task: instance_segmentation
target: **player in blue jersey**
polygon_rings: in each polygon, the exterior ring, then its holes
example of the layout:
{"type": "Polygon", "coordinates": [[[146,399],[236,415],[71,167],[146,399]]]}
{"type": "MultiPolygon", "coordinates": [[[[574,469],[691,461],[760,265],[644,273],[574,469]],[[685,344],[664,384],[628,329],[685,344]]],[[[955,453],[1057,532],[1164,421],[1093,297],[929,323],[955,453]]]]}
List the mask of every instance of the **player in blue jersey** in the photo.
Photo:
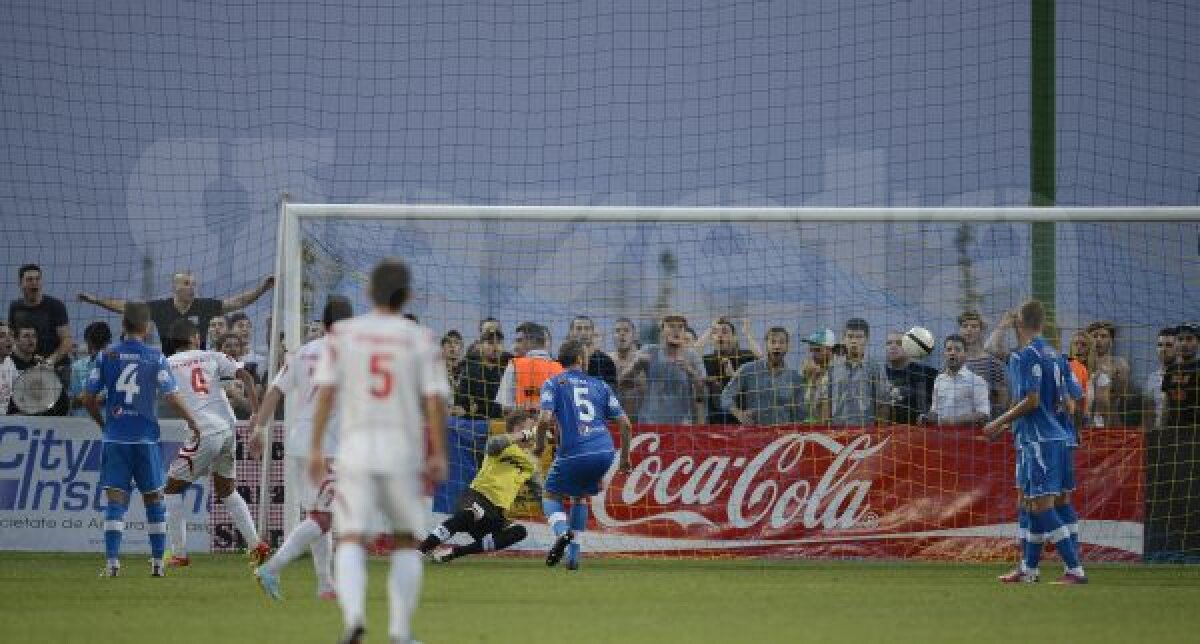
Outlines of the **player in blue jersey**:
{"type": "Polygon", "coordinates": [[[125,340],[100,353],[86,381],[83,402],[90,415],[103,429],[103,445],[100,486],[105,489],[108,503],[105,513],[104,532],[106,563],[103,576],[114,577],[119,574],[120,564],[118,559],[130,493],[134,482],[142,495],[146,516],[146,525],[152,553],[151,574],[156,577],[164,576],[163,560],[166,534],[166,512],[162,491],[166,479],[159,446],[160,429],[157,417],[158,394],[164,394],[191,430],[193,443],[199,440],[199,426],[177,392],[177,386],[166,360],[160,351],[144,344],[150,321],[150,311],[146,303],[130,302],[125,304],[123,320],[125,340]],[[100,413],[103,395],[104,415],[100,413]]]}
{"type": "Polygon", "coordinates": [[[1071,473],[1068,444],[1070,436],[1057,417],[1065,395],[1064,374],[1057,352],[1041,337],[1045,316],[1044,306],[1038,300],[1029,300],[1021,306],[1016,316],[1015,327],[1023,348],[1009,356],[1008,367],[1011,399],[1017,403],[983,428],[985,435],[992,439],[1002,434],[1011,423],[1018,454],[1018,481],[1021,496],[1029,512],[1029,535],[1025,544],[1021,565],[1012,573],[999,578],[1005,583],[1038,581],[1038,566],[1044,541],[1054,543],[1068,569],[1058,583],[1079,584],[1088,582],[1068,529],[1054,506],[1067,490],[1071,473]]]}
{"type": "Polygon", "coordinates": [[[585,530],[588,514],[586,498],[600,493],[601,484],[612,464],[615,451],[607,420],[618,422],[621,433],[619,468],[625,473],[630,470],[629,447],[632,427],[617,398],[605,383],[584,373],[586,349],[582,343],[573,340],[562,344],[558,360],[566,370],[548,379],[541,388],[540,410],[534,455],[540,455],[546,443],[546,435],[557,424],[557,440],[558,450],[544,484],[543,509],[548,522],[557,537],[546,558],[547,566],[555,566],[566,554],[568,570],[578,570],[580,547],[577,535],[585,530]],[[570,501],[569,516],[565,503],[570,501]]]}

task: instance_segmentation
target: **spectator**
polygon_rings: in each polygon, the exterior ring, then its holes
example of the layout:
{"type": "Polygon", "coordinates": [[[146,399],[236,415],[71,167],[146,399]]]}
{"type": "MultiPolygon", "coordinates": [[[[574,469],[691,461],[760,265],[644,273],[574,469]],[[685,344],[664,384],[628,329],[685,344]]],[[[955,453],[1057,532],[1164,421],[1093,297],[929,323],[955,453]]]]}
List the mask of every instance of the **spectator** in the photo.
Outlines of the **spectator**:
{"type": "Polygon", "coordinates": [[[642,373],[646,375],[646,392],[639,411],[639,422],[671,424],[703,423],[705,418],[705,399],[704,392],[705,370],[703,361],[689,348],[694,345],[686,340],[686,319],[678,315],[668,315],[661,320],[659,334],[663,344],[648,344],[640,350],[634,362],[625,373],[620,375],[621,379],[633,378],[642,373]]]}
{"type": "Polygon", "coordinates": [[[985,350],[983,335],[986,325],[981,314],[975,311],[964,311],[957,319],[960,336],[965,340],[967,355],[964,367],[983,378],[988,385],[989,395],[989,406],[993,413],[1000,413],[1008,406],[1008,391],[1006,379],[1006,370],[1007,352],[998,357],[985,350]]]}
{"type": "Polygon", "coordinates": [[[490,330],[484,333],[476,344],[475,356],[464,358],[458,380],[454,390],[455,415],[471,420],[495,420],[504,418],[504,411],[501,405],[496,402],[498,392],[505,370],[505,365],[502,361],[504,335],[500,331],[490,330]]]}
{"type": "MultiPolygon", "coordinates": [[[[174,322],[180,319],[188,319],[200,329],[209,329],[211,318],[241,310],[253,303],[274,286],[275,280],[274,275],[268,275],[257,286],[242,293],[222,299],[196,297],[198,280],[190,270],[175,272],[172,278],[173,297],[148,301],[152,319],[159,334],[164,355],[172,355],[176,350],[176,342],[168,337],[174,322]]],[[[103,298],[87,293],[79,293],[78,300],[102,307],[115,313],[123,314],[125,300],[117,298],[103,298]]]]}
{"type": "Polygon", "coordinates": [[[846,358],[842,364],[835,364],[830,367],[828,395],[830,408],[830,423],[836,425],[868,427],[878,419],[883,420],[889,417],[886,398],[886,377],[882,365],[866,356],[866,345],[869,338],[869,325],[862,318],[852,318],[846,322],[843,335],[843,341],[846,347],[846,358]]]}
{"type": "Polygon", "coordinates": [[[804,398],[807,409],[807,422],[827,422],[830,415],[828,393],[829,386],[828,373],[832,364],[834,348],[837,344],[836,335],[831,329],[820,329],[803,340],[809,347],[809,354],[803,364],[801,372],[805,385],[804,398]]]}
{"type": "Polygon", "coordinates": [[[505,415],[517,409],[528,411],[536,410],[539,404],[540,388],[546,379],[562,371],[562,367],[552,358],[547,350],[549,335],[547,328],[539,324],[528,322],[517,327],[514,352],[518,354],[506,365],[495,399],[502,407],[505,415]]]}
{"type": "Polygon", "coordinates": [[[1118,426],[1122,424],[1122,413],[1129,390],[1130,374],[1130,367],[1127,359],[1112,354],[1116,333],[1116,326],[1111,321],[1098,321],[1088,325],[1086,330],[1092,336],[1095,361],[1090,369],[1095,385],[1095,414],[1092,421],[1095,426],[1118,426]]]}
{"type": "Polygon", "coordinates": [[[254,332],[253,323],[245,313],[239,311],[226,316],[229,332],[239,336],[241,343],[241,358],[242,366],[254,379],[256,383],[261,385],[267,375],[268,366],[265,357],[254,349],[253,338],[254,332]]]}
{"type": "Polygon", "coordinates": [[[19,374],[11,358],[13,347],[13,340],[11,327],[6,321],[0,320],[0,415],[8,415],[13,386],[19,374]]]}
{"type": "MultiPolygon", "coordinates": [[[[740,421],[723,403],[723,393],[736,372],[744,365],[758,360],[761,352],[754,341],[749,342],[750,350],[744,350],[740,348],[734,324],[727,317],[718,317],[699,339],[694,347],[697,352],[703,351],[710,341],[713,345],[713,352],[703,356],[703,362],[707,376],[705,380],[708,420],[709,424],[734,424],[740,421]]],[[[743,319],[743,333],[748,332],[749,322],[743,319]]]]}
{"type": "Polygon", "coordinates": [[[1200,331],[1195,324],[1184,324],[1176,327],[1177,362],[1184,363],[1197,361],[1198,335],[1200,331]]]}
{"type": "Polygon", "coordinates": [[[738,369],[720,394],[720,405],[727,410],[743,425],[757,425],[764,426],[800,423],[805,419],[804,382],[799,372],[786,366],[786,356],[790,347],[790,337],[785,328],[773,327],[767,331],[764,341],[766,348],[766,357],[745,364],[738,369]]]}
{"type": "Polygon", "coordinates": [[[219,339],[229,331],[225,316],[219,315],[210,318],[207,328],[207,332],[204,347],[219,347],[219,339]]]}
{"type": "Polygon", "coordinates": [[[99,353],[112,342],[112,333],[108,323],[101,321],[90,323],[84,332],[87,351],[85,355],[75,360],[71,366],[71,377],[68,391],[71,407],[71,416],[88,417],[88,413],[83,406],[81,396],[84,390],[84,384],[96,363],[99,353]]]}
{"type": "MultiPolygon", "coordinates": [[[[46,363],[37,351],[38,345],[38,331],[28,319],[24,319],[14,325],[16,337],[12,352],[8,357],[15,370],[19,374],[37,365],[46,363]]],[[[66,416],[69,411],[69,402],[65,385],[58,400],[51,409],[38,415],[51,416],[66,416]]],[[[21,413],[10,400],[9,413],[14,414],[21,413]]]]}
{"type": "Polygon", "coordinates": [[[1177,330],[1173,328],[1164,328],[1159,331],[1156,340],[1156,357],[1158,361],[1158,368],[1149,374],[1146,380],[1143,416],[1143,428],[1148,431],[1162,429],[1165,411],[1165,393],[1163,387],[1165,370],[1177,362],[1177,330]]]}
{"type": "Polygon", "coordinates": [[[5,320],[0,320],[0,362],[6,361],[13,351],[14,339],[13,331],[11,325],[5,320]]]}
{"type": "Polygon", "coordinates": [[[1082,329],[1073,333],[1068,349],[1068,364],[1071,369],[1076,381],[1080,386],[1083,392],[1083,398],[1074,407],[1071,420],[1076,428],[1082,428],[1086,425],[1085,420],[1089,412],[1088,406],[1091,400],[1090,374],[1088,365],[1092,363],[1092,343],[1091,336],[1082,329]]]}
{"type": "Polygon", "coordinates": [[[945,369],[935,378],[931,408],[928,414],[922,415],[922,422],[938,425],[983,425],[990,417],[989,387],[985,380],[965,367],[968,353],[966,339],[959,335],[949,335],[943,342],[945,369]]]}
{"type": "Polygon", "coordinates": [[[37,264],[27,264],[20,267],[18,273],[22,297],[11,302],[7,321],[15,328],[19,322],[27,322],[35,331],[37,336],[34,354],[58,370],[62,379],[66,382],[66,370],[72,345],[72,339],[67,312],[63,302],[42,292],[42,270],[37,264]]]}
{"type": "Polygon", "coordinates": [[[587,375],[601,379],[615,392],[617,388],[617,370],[614,362],[607,354],[596,347],[595,334],[595,324],[590,317],[583,315],[577,315],[571,320],[567,339],[579,342],[584,348],[587,367],[586,371],[587,375]]]}
{"type": "MultiPolygon", "coordinates": [[[[619,374],[626,373],[636,360],[638,349],[636,341],[636,329],[631,319],[623,317],[616,320],[613,329],[615,352],[610,356],[619,374]]],[[[619,377],[615,391],[622,406],[632,421],[636,422],[638,409],[646,387],[645,374],[641,373],[630,379],[619,377]]]]}
{"type": "MultiPolygon", "coordinates": [[[[221,382],[238,420],[248,420],[254,412],[251,408],[249,394],[245,391],[244,384],[239,378],[221,382]]],[[[239,368],[245,368],[242,362],[243,348],[242,337],[230,331],[218,339],[218,350],[234,361],[239,368]]]]}
{"type": "Polygon", "coordinates": [[[903,333],[896,331],[889,331],[885,339],[886,357],[885,373],[889,383],[888,398],[892,422],[903,424],[916,424],[920,416],[929,411],[934,389],[934,383],[939,375],[937,370],[929,366],[913,361],[903,347],[902,342],[903,333]]]}
{"type": "MultiPolygon", "coordinates": [[[[498,333],[502,339],[504,336],[501,323],[493,317],[489,316],[481,320],[478,324],[479,338],[468,347],[464,357],[477,360],[481,357],[478,354],[478,346],[484,336],[491,333],[498,333]]],[[[503,367],[514,355],[501,347],[501,352],[499,358],[503,367]]]]}
{"type": "MultiPolygon", "coordinates": [[[[463,367],[463,337],[459,331],[452,329],[444,334],[440,342],[441,355],[444,362],[451,391],[456,391],[463,367]]],[[[453,407],[453,399],[450,403],[453,407]]]]}
{"type": "Polygon", "coordinates": [[[310,342],[324,336],[325,332],[324,326],[322,320],[311,320],[306,326],[304,334],[304,343],[310,342]]]}
{"type": "Polygon", "coordinates": [[[1196,531],[1196,517],[1200,515],[1200,495],[1196,491],[1196,481],[1200,479],[1200,442],[1196,438],[1200,433],[1200,365],[1194,353],[1187,353],[1184,336],[1194,345],[1197,329],[1187,323],[1176,329],[1177,349],[1180,355],[1175,362],[1165,367],[1162,386],[1165,398],[1162,430],[1148,432],[1146,438],[1146,498],[1145,553],[1149,560],[1193,561],[1200,553],[1200,531],[1196,531]]]}

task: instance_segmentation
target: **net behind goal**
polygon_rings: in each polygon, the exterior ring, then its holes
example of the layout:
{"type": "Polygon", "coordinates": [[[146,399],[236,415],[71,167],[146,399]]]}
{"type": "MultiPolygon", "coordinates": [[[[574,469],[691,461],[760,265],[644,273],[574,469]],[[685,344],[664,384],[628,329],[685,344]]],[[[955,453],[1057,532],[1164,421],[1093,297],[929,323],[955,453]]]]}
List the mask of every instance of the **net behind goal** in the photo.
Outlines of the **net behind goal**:
{"type": "MultiPolygon", "coordinates": [[[[1011,558],[1015,516],[1012,440],[985,442],[975,423],[930,424],[936,372],[944,367],[946,336],[964,332],[969,364],[985,383],[993,417],[1007,404],[1003,364],[979,348],[1004,315],[1030,296],[1032,282],[1053,293],[1050,339],[1090,370],[1088,396],[1076,409],[1083,428],[1076,468],[1084,555],[1110,561],[1200,555],[1200,499],[1194,489],[1199,454],[1179,426],[1195,419],[1179,408],[1195,402],[1195,392],[1180,388],[1163,398],[1158,331],[1193,321],[1200,283],[1199,210],[859,210],[551,209],[283,205],[276,310],[292,349],[329,294],[347,295],[364,311],[366,276],[378,259],[403,257],[413,269],[415,297],[407,309],[440,336],[458,330],[464,342],[447,350],[452,359],[481,360],[475,343],[482,319],[497,319],[511,351],[517,325],[531,321],[549,330],[551,354],[573,331],[613,358],[619,372],[638,353],[613,332],[627,320],[642,351],[679,341],[659,324],[669,314],[687,321],[683,351],[667,348],[639,383],[615,383],[623,403],[636,418],[632,473],[611,472],[607,491],[593,499],[585,549],[633,554],[951,558],[973,560],[1011,558]],[[1049,247],[1053,273],[1035,276],[1031,219],[1059,220],[1049,247]],[[895,335],[915,326],[927,327],[937,340],[931,356],[905,364],[895,335]],[[677,362],[690,360],[705,373],[695,401],[678,383],[688,381],[677,362]],[[861,356],[854,330],[866,331],[861,356]],[[782,362],[757,360],[784,351],[782,362]]],[[[475,473],[485,436],[500,425],[495,408],[460,381],[451,423],[452,477],[435,496],[435,510],[447,512],[475,473]]],[[[541,549],[551,540],[536,503],[538,475],[511,511],[532,533],[518,548],[541,549]]],[[[1000,349],[1016,345],[1009,332],[998,339],[1000,349]]]]}

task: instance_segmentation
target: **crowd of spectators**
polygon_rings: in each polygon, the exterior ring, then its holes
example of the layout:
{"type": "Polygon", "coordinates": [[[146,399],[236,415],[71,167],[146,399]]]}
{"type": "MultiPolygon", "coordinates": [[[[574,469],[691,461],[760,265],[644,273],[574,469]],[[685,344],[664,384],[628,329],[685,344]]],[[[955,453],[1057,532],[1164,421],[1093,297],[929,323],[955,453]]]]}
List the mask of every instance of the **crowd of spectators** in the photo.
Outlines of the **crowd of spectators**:
{"type": "MultiPolygon", "coordinates": [[[[824,327],[801,337],[807,351],[791,358],[792,333],[776,325],[757,337],[748,318],[716,317],[700,336],[682,315],[665,315],[655,321],[657,343],[638,344],[639,330],[633,320],[619,317],[612,326],[610,343],[588,315],[576,315],[568,324],[565,337],[585,346],[587,373],[608,383],[632,417],[644,424],[775,425],[808,423],[855,427],[882,424],[980,425],[1004,410],[1009,402],[1004,363],[1015,342],[1012,313],[1005,313],[990,333],[981,313],[968,310],[957,317],[958,332],[942,341],[942,364],[935,367],[904,352],[899,329],[885,330],[881,353],[875,347],[870,324],[863,318],[846,319],[839,333],[824,327]]],[[[1196,391],[1197,327],[1187,324],[1161,330],[1156,336],[1155,366],[1139,389],[1134,383],[1129,360],[1116,352],[1118,326],[1099,320],[1071,334],[1065,349],[1074,375],[1087,389],[1077,414],[1082,427],[1141,426],[1148,430],[1196,422],[1199,397],[1196,391]]],[[[479,321],[476,337],[469,342],[459,330],[446,330],[440,342],[454,393],[450,406],[452,416],[477,421],[502,419],[507,411],[537,405],[537,384],[556,371],[550,326],[530,320],[515,327],[510,347],[501,322],[491,317],[479,321]]],[[[81,414],[78,395],[97,354],[115,338],[107,323],[96,321],[84,328],[81,347],[75,348],[65,304],[42,290],[42,270],[30,263],[17,271],[21,297],[11,302],[8,319],[0,325],[0,412],[17,413],[10,395],[22,371],[46,364],[61,376],[62,394],[47,415],[81,414]]],[[[253,375],[261,387],[267,374],[269,347],[255,344],[254,321],[241,311],[275,286],[270,275],[249,290],[223,299],[198,297],[196,276],[185,270],[172,275],[172,296],[148,302],[158,330],[184,318],[205,331],[203,346],[226,353],[253,375]]],[[[249,394],[239,380],[223,383],[238,416],[249,417],[249,394]]],[[[125,300],[80,293],[77,299],[116,312],[123,310],[125,300]]],[[[305,327],[306,341],[322,334],[320,324],[305,327]]],[[[161,333],[164,352],[172,351],[174,340],[161,333]]]]}

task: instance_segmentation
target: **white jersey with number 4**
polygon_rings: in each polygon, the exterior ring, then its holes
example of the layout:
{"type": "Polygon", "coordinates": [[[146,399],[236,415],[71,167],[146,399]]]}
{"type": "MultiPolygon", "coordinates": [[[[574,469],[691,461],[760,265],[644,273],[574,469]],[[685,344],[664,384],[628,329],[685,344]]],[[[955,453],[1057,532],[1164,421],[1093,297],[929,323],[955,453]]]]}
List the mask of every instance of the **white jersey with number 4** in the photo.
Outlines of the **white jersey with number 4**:
{"type": "Polygon", "coordinates": [[[223,353],[203,350],[189,350],[176,353],[167,359],[173,375],[179,386],[179,394],[183,397],[184,403],[196,419],[202,435],[233,431],[236,418],[221,383],[222,379],[234,378],[238,366],[223,353]]]}
{"type": "MultiPolygon", "coordinates": [[[[316,386],[313,378],[319,358],[326,345],[325,336],[304,344],[287,362],[271,384],[292,401],[294,418],[288,422],[288,432],[285,445],[285,453],[290,457],[307,458],[311,448],[312,420],[314,415],[316,386]]],[[[336,455],[338,428],[336,409],[331,416],[322,446],[323,453],[327,458],[336,455]]]]}
{"type": "Polygon", "coordinates": [[[423,465],[425,453],[424,413],[423,396],[448,397],[451,392],[439,348],[430,331],[400,316],[372,313],[338,322],[326,337],[326,345],[314,376],[316,385],[335,385],[337,406],[341,422],[337,461],[340,471],[347,468],[380,473],[414,472],[423,465]]]}

